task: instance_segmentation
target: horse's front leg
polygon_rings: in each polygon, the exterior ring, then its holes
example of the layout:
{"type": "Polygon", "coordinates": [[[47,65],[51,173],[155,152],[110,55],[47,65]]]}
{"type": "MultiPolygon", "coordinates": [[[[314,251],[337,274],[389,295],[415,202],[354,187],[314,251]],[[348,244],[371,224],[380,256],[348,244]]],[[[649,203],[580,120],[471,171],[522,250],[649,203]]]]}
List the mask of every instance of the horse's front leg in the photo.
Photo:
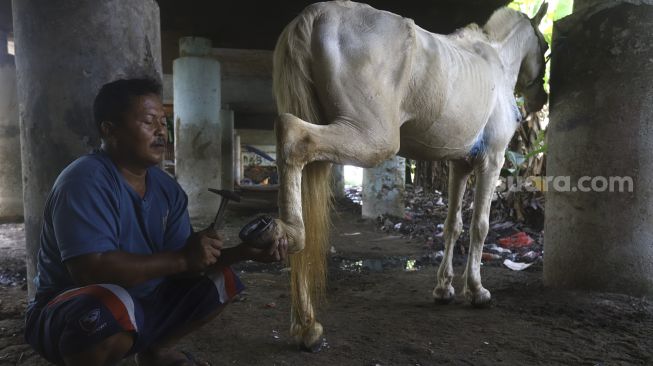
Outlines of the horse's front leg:
{"type": "Polygon", "coordinates": [[[468,259],[464,275],[463,276],[464,286],[463,291],[465,295],[471,302],[475,306],[484,306],[489,304],[491,300],[491,293],[481,285],[480,267],[484,242],[489,228],[489,216],[492,197],[494,192],[499,174],[504,161],[503,153],[489,152],[485,156],[474,163],[474,169],[476,176],[476,190],[474,198],[474,209],[470,231],[470,247],[468,259]]]}
{"type": "Polygon", "coordinates": [[[449,164],[449,184],[448,188],[449,196],[449,203],[448,212],[444,227],[445,249],[442,261],[437,272],[437,276],[436,285],[433,291],[433,296],[436,302],[443,303],[449,303],[454,299],[455,291],[452,285],[452,281],[454,274],[452,264],[453,250],[456,242],[462,231],[463,224],[461,211],[464,194],[466,187],[466,183],[471,172],[471,166],[465,161],[451,161],[449,164]]]}

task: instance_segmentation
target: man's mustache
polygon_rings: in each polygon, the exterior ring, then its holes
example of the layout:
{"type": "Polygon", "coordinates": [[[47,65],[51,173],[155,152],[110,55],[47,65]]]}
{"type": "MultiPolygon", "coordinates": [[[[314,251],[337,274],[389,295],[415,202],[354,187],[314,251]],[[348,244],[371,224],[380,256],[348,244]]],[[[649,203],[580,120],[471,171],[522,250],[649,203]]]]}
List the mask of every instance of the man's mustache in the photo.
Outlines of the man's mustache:
{"type": "Polygon", "coordinates": [[[163,137],[159,137],[150,145],[153,146],[165,146],[165,139],[163,137]]]}

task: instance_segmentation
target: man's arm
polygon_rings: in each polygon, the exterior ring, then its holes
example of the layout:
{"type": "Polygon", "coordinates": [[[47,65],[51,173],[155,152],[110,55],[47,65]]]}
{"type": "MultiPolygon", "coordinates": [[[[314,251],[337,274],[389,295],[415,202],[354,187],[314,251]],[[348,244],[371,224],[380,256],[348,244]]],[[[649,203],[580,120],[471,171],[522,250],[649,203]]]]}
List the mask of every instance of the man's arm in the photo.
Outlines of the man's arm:
{"type": "Polygon", "coordinates": [[[163,252],[146,255],[129,253],[121,251],[111,251],[100,253],[95,253],[83,255],[69,259],[65,263],[71,276],[76,283],[80,285],[103,283],[111,283],[126,287],[131,287],[145,282],[149,280],[185,272],[199,272],[216,263],[221,255],[222,241],[210,236],[205,232],[199,232],[192,235],[181,250],[177,251],[163,252]]]}
{"type": "Polygon", "coordinates": [[[221,254],[216,263],[216,266],[220,267],[232,265],[232,264],[247,260],[253,260],[258,262],[267,263],[278,262],[284,260],[287,256],[287,239],[283,238],[273,241],[268,249],[257,249],[245,244],[242,244],[235,247],[225,249],[221,251],[221,254]]]}

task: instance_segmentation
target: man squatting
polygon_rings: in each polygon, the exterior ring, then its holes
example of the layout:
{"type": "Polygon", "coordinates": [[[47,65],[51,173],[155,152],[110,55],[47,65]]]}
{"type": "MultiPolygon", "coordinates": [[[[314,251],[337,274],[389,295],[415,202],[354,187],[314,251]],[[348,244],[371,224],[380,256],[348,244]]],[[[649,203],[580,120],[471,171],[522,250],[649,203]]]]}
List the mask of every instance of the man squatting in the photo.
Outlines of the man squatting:
{"type": "Polygon", "coordinates": [[[26,340],[48,361],[63,365],[112,365],[133,354],[138,365],[186,365],[207,364],[195,361],[190,354],[177,351],[172,348],[178,340],[216,317],[236,294],[243,290],[242,283],[229,265],[244,260],[271,262],[285,260],[288,242],[283,238],[271,244],[268,250],[258,250],[245,245],[224,249],[222,238],[211,230],[193,232],[187,209],[187,196],[177,182],[156,166],[163,160],[167,131],[159,83],[149,79],[116,80],[102,87],[94,102],[94,115],[102,140],[101,148],[74,161],[58,177],[46,202],[38,259],[35,298],[30,302],[26,314],[26,340]]]}

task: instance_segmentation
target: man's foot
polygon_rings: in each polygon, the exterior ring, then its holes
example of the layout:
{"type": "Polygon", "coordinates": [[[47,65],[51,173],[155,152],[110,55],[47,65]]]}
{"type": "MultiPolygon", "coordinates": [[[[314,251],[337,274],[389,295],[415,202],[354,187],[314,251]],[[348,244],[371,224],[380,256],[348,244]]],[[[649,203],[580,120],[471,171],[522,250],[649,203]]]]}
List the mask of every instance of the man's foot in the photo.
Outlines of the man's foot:
{"type": "Polygon", "coordinates": [[[172,349],[164,349],[160,348],[155,350],[148,350],[140,353],[135,356],[135,359],[138,366],[212,366],[209,362],[198,360],[191,354],[187,352],[179,351],[172,349]]]}

